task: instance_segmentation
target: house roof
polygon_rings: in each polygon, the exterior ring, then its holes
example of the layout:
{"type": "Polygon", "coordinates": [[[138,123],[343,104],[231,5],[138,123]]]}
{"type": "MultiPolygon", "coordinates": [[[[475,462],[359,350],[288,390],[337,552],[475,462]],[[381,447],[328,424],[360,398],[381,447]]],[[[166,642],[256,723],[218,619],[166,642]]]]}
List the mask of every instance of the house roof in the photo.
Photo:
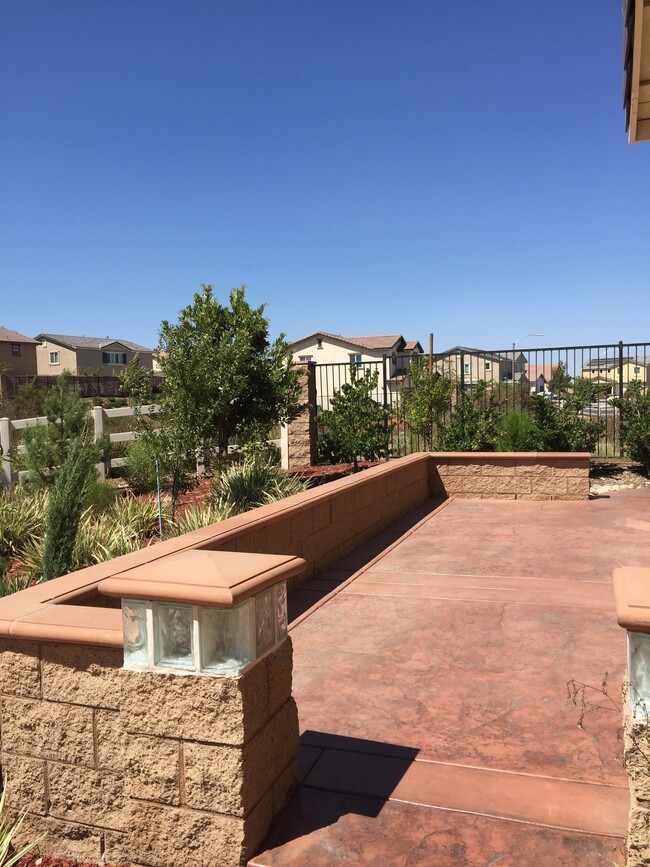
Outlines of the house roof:
{"type": "MultiPolygon", "coordinates": [[[[512,355],[493,353],[476,348],[472,348],[463,346],[455,346],[448,350],[433,356],[438,358],[442,358],[455,355],[458,355],[462,353],[500,362],[512,362],[512,355]]],[[[517,351],[517,359],[522,355],[521,351],[517,351]]]]}
{"type": "Polygon", "coordinates": [[[357,336],[351,337],[319,331],[306,336],[292,343],[291,346],[293,347],[311,338],[328,338],[343,342],[351,346],[372,351],[390,351],[398,344],[397,349],[401,351],[406,350],[413,350],[419,348],[420,352],[423,350],[418,340],[406,341],[401,334],[366,336],[357,336]]]}
{"type": "Polygon", "coordinates": [[[526,376],[530,381],[537,380],[541,375],[547,383],[549,382],[553,376],[553,372],[557,365],[547,364],[543,364],[539,365],[527,365],[526,370],[526,376]]]}
{"type": "MultiPolygon", "coordinates": [[[[619,362],[618,357],[613,357],[602,357],[590,360],[582,365],[582,369],[611,369],[618,366],[619,362]]],[[[621,360],[623,364],[650,365],[650,356],[624,356],[621,360]]]]}
{"type": "Polygon", "coordinates": [[[134,352],[144,352],[151,353],[153,350],[144,346],[122,339],[106,337],[102,338],[41,333],[36,338],[37,341],[47,340],[73,350],[82,349],[102,349],[110,345],[117,343],[134,352]]]}
{"type": "Polygon", "coordinates": [[[35,340],[19,333],[1,326],[0,327],[0,342],[16,343],[37,344],[39,340],[35,340]]]}

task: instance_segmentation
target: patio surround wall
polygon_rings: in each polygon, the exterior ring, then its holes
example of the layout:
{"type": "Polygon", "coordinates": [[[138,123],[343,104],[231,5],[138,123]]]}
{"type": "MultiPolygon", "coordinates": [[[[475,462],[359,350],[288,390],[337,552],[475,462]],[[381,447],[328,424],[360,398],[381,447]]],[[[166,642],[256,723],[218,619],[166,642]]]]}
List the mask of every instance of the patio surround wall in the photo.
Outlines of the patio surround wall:
{"type": "Polygon", "coordinates": [[[587,499],[589,494],[589,453],[507,453],[432,453],[430,467],[431,495],[470,499],[549,500],[572,500],[587,499]]]}
{"type": "Polygon", "coordinates": [[[315,371],[316,364],[313,362],[292,365],[303,371],[300,377],[301,393],[300,400],[305,406],[300,415],[287,426],[287,437],[288,469],[304,468],[316,464],[317,458],[317,442],[318,438],[316,420],[316,405],[317,401],[315,371]]]}
{"type": "Polygon", "coordinates": [[[0,639],[2,742],[1,758],[9,811],[28,810],[17,841],[28,842],[47,832],[40,849],[51,856],[97,862],[155,865],[241,865],[255,850],[298,783],[294,757],[298,743],[297,710],[291,695],[291,642],[289,638],[240,678],[173,675],[122,670],[122,649],[0,639]]]}
{"type": "Polygon", "coordinates": [[[625,749],[624,760],[629,779],[631,797],[628,830],[626,841],[626,867],[646,867],[650,862],[650,768],[649,764],[650,748],[650,731],[646,720],[640,721],[634,719],[634,714],[628,700],[624,700],[624,745],[625,749]]]}

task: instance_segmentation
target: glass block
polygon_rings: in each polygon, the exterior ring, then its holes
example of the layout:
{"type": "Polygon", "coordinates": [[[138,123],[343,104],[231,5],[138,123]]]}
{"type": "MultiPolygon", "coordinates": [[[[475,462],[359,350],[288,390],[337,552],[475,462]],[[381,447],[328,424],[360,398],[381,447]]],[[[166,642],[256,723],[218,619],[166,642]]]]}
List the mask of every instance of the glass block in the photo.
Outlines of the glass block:
{"type": "Polygon", "coordinates": [[[256,655],[258,658],[272,648],[276,642],[276,618],[275,597],[274,588],[270,587],[255,596],[256,646],[256,655]]]}
{"type": "Polygon", "coordinates": [[[133,666],[139,667],[148,665],[147,627],[146,614],[146,602],[122,599],[122,608],[123,639],[124,649],[124,664],[127,668],[133,666]]]}
{"type": "Polygon", "coordinates": [[[629,691],[629,700],[636,719],[647,720],[650,716],[650,635],[643,633],[628,632],[629,652],[629,674],[631,687],[629,691]]]}
{"type": "Polygon", "coordinates": [[[194,660],[192,635],[193,629],[192,606],[163,603],[154,603],[153,613],[155,638],[154,655],[155,665],[174,668],[195,669],[196,665],[194,660]]]}
{"type": "Polygon", "coordinates": [[[253,604],[251,599],[231,609],[200,608],[201,669],[219,674],[235,674],[251,662],[254,657],[253,646],[253,604]]]}
{"type": "Polygon", "coordinates": [[[276,591],[277,629],[277,640],[281,641],[287,636],[288,630],[287,595],[287,585],[285,580],[276,585],[275,589],[276,591]]]}

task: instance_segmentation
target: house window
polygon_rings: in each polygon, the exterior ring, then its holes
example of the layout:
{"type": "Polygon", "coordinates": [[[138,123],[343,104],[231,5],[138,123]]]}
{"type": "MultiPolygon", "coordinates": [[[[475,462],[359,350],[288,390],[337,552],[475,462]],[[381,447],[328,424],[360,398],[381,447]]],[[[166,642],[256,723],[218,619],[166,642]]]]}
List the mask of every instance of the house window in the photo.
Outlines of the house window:
{"type": "Polygon", "coordinates": [[[487,372],[491,371],[492,367],[491,362],[489,361],[485,361],[485,371],[487,372]]]}
{"type": "Polygon", "coordinates": [[[299,361],[305,362],[309,362],[313,359],[313,355],[299,355],[299,361]]]}
{"type": "Polygon", "coordinates": [[[323,347],[322,342],[322,338],[317,338],[317,349],[322,349],[323,347]]]}
{"type": "Polygon", "coordinates": [[[463,371],[465,375],[470,374],[471,370],[471,366],[470,363],[464,363],[463,368],[464,366],[464,371],[463,371]]]}
{"type": "Polygon", "coordinates": [[[120,352],[102,352],[102,360],[104,364],[126,365],[127,361],[126,357],[126,353],[120,352]]]}
{"type": "Polygon", "coordinates": [[[350,364],[353,364],[357,366],[357,367],[361,366],[362,362],[362,355],[360,354],[349,354],[350,364]]]}
{"type": "Polygon", "coordinates": [[[20,357],[21,353],[21,348],[19,344],[12,344],[11,351],[11,355],[14,357],[20,357]]]}
{"type": "Polygon", "coordinates": [[[640,367],[634,367],[634,375],[637,376],[640,374],[640,367]]]}
{"type": "Polygon", "coordinates": [[[50,365],[58,365],[60,362],[59,357],[59,353],[58,351],[54,351],[49,353],[49,361],[50,365]]]}

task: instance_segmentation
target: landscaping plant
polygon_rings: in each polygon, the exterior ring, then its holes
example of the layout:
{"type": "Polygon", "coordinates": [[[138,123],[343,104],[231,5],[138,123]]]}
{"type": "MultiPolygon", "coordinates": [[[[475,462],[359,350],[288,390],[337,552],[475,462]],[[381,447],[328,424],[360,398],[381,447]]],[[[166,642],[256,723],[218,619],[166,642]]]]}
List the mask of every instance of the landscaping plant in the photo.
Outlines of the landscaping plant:
{"type": "Polygon", "coordinates": [[[642,464],[650,476],[650,393],[643,382],[638,381],[629,383],[626,395],[623,399],[613,398],[610,402],[619,410],[620,418],[620,434],[622,447],[630,458],[642,464]]]}
{"type": "Polygon", "coordinates": [[[391,437],[395,424],[389,420],[389,411],[376,402],[372,396],[377,389],[378,371],[371,372],[367,369],[360,376],[355,365],[350,366],[350,381],[341,385],[331,398],[331,409],[320,411],[317,416],[319,432],[318,446],[319,462],[328,464],[353,463],[356,471],[359,460],[374,461],[389,457],[391,437]]]}
{"type": "Polygon", "coordinates": [[[278,500],[296,493],[306,490],[307,486],[299,477],[284,470],[271,462],[262,460],[245,460],[241,463],[232,465],[217,476],[212,483],[212,491],[209,502],[221,517],[236,515],[261,505],[278,500]]]}
{"type": "Polygon", "coordinates": [[[58,474],[49,497],[45,531],[45,543],[43,555],[42,580],[46,581],[69,572],[72,566],[75,541],[83,508],[86,489],[92,477],[96,475],[95,464],[98,456],[95,443],[87,438],[81,436],[73,441],[58,474]]]}
{"type": "Polygon", "coordinates": [[[440,451],[492,451],[496,448],[501,410],[501,406],[495,395],[491,393],[486,382],[481,381],[471,388],[459,391],[456,402],[452,406],[448,422],[439,429],[436,448],[440,451]]]}
{"type": "Polygon", "coordinates": [[[401,398],[402,417],[412,432],[422,439],[426,450],[433,450],[438,432],[451,408],[451,399],[454,387],[453,381],[436,370],[429,370],[425,364],[416,362],[409,366],[408,375],[411,384],[410,388],[402,391],[401,398]]]}
{"type": "Polygon", "coordinates": [[[16,819],[8,819],[5,813],[5,806],[6,788],[3,783],[3,790],[0,799],[0,867],[14,867],[27,853],[31,851],[45,838],[46,833],[26,844],[21,849],[15,850],[14,839],[19,831],[25,817],[26,811],[22,811],[16,819]]]}
{"type": "Polygon", "coordinates": [[[231,290],[228,304],[222,304],[214,298],[212,285],[202,285],[202,292],[195,294],[193,303],[181,310],[177,323],[162,322],[160,333],[160,364],[164,377],[160,400],[166,418],[179,435],[186,450],[194,456],[198,453],[207,470],[227,464],[228,443],[235,436],[240,444],[249,441],[279,422],[287,422],[298,416],[300,409],[299,371],[292,366],[288,345],[282,335],[270,344],[268,319],[264,315],[264,305],[254,309],[245,300],[245,287],[231,290]]]}

